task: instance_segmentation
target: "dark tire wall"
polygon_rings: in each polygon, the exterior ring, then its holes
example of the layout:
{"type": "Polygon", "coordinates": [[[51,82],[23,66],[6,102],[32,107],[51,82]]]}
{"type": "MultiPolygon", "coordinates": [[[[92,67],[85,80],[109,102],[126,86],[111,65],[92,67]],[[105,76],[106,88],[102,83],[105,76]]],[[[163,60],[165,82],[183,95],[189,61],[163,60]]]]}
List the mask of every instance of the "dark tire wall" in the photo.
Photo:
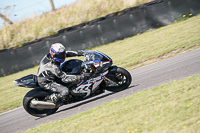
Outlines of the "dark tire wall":
{"type": "Polygon", "coordinates": [[[48,95],[50,94],[42,89],[34,89],[30,91],[24,96],[23,102],[23,106],[26,111],[30,114],[37,117],[42,117],[55,113],[58,109],[59,108],[51,109],[47,109],[43,111],[42,111],[35,109],[30,108],[30,106],[29,106],[32,99],[37,98],[43,98],[47,96],[48,95]]]}
{"type": "Polygon", "coordinates": [[[4,76],[10,74],[38,65],[43,56],[48,52],[51,44],[57,42],[63,43],[67,48],[67,50],[73,50],[86,49],[109,43],[118,40],[145,32],[145,31],[155,29],[169,24],[174,23],[175,20],[179,20],[183,15],[187,15],[192,14],[192,16],[196,15],[200,13],[200,0],[158,0],[142,5],[135,7],[125,9],[121,11],[109,14],[104,17],[98,18],[94,20],[84,23],[63,29],[59,30],[57,34],[47,37],[43,38],[24,44],[22,48],[2,50],[0,52],[0,76],[4,76]]]}
{"type": "MultiPolygon", "coordinates": [[[[126,89],[128,89],[129,85],[131,84],[132,80],[131,74],[125,69],[120,67],[118,67],[115,73],[112,74],[119,73],[125,76],[126,77],[126,81],[125,84],[122,85],[118,87],[106,87],[106,83],[103,81],[100,87],[103,89],[105,89],[109,91],[116,92],[122,91],[126,89]]],[[[107,78],[109,78],[108,76],[107,78]]]]}

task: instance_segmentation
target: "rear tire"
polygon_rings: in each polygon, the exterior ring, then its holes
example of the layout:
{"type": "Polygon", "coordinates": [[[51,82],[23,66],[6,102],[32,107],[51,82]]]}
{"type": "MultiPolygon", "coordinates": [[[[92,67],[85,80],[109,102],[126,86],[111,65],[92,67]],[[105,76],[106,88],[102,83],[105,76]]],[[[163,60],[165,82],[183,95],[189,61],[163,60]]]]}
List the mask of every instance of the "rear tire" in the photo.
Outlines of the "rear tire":
{"type": "Polygon", "coordinates": [[[131,83],[132,79],[131,75],[130,74],[126,69],[119,67],[118,67],[116,71],[111,73],[106,76],[107,79],[104,79],[104,80],[101,85],[102,88],[108,90],[108,91],[117,92],[121,91],[128,88],[131,83]],[[113,81],[113,85],[111,85],[112,83],[113,81]]]}
{"type": "Polygon", "coordinates": [[[42,89],[34,89],[30,91],[24,96],[23,102],[23,106],[26,111],[31,115],[38,117],[42,117],[55,113],[58,109],[59,108],[51,109],[40,109],[32,108],[31,105],[31,101],[33,100],[37,100],[44,101],[45,97],[49,95],[49,93],[42,89]]]}

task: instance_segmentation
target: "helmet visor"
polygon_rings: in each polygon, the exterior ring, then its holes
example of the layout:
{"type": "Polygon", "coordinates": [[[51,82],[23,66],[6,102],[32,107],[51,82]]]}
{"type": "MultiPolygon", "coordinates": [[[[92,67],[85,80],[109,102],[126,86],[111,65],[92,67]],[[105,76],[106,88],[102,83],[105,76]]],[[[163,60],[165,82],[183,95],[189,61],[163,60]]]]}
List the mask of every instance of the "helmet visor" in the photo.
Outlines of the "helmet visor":
{"type": "Polygon", "coordinates": [[[65,52],[61,52],[63,53],[58,53],[57,55],[57,52],[54,56],[55,58],[60,59],[65,59],[66,55],[65,52]]]}

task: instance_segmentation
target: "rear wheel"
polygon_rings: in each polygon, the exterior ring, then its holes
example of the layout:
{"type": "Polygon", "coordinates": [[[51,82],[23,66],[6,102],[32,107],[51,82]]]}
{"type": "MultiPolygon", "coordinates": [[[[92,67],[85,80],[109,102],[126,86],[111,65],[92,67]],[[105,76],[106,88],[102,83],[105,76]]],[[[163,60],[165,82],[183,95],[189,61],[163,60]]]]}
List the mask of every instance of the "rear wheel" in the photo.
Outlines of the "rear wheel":
{"type": "Polygon", "coordinates": [[[101,86],[102,87],[104,88],[102,89],[107,89],[105,90],[116,92],[121,91],[128,88],[129,85],[131,84],[132,78],[130,74],[126,69],[119,67],[118,67],[116,71],[109,74],[108,74],[104,80],[104,81],[101,86]]]}
{"type": "Polygon", "coordinates": [[[49,95],[48,92],[45,91],[41,89],[34,89],[30,91],[24,96],[23,102],[23,106],[26,111],[30,114],[37,117],[42,117],[55,113],[58,109],[59,108],[47,109],[40,109],[32,107],[32,102],[30,101],[46,101],[45,98],[46,97],[49,95]]]}

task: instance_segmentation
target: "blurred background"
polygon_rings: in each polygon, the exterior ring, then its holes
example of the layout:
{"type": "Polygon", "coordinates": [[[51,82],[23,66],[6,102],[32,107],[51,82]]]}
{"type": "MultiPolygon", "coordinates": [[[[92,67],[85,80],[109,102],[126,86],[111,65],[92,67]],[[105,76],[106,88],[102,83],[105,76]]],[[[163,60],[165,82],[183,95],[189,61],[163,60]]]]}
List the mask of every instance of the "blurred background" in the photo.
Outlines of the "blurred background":
{"type": "MultiPolygon", "coordinates": [[[[51,2],[53,2],[54,8],[57,9],[63,6],[68,5],[77,1],[79,0],[5,0],[1,0],[0,3],[0,14],[1,14],[11,21],[13,23],[17,21],[20,21],[30,17],[40,15],[46,12],[48,12],[52,10],[52,7],[51,2]]],[[[8,25],[8,23],[2,18],[0,18],[0,27],[1,29],[3,25],[8,25]]]]}

